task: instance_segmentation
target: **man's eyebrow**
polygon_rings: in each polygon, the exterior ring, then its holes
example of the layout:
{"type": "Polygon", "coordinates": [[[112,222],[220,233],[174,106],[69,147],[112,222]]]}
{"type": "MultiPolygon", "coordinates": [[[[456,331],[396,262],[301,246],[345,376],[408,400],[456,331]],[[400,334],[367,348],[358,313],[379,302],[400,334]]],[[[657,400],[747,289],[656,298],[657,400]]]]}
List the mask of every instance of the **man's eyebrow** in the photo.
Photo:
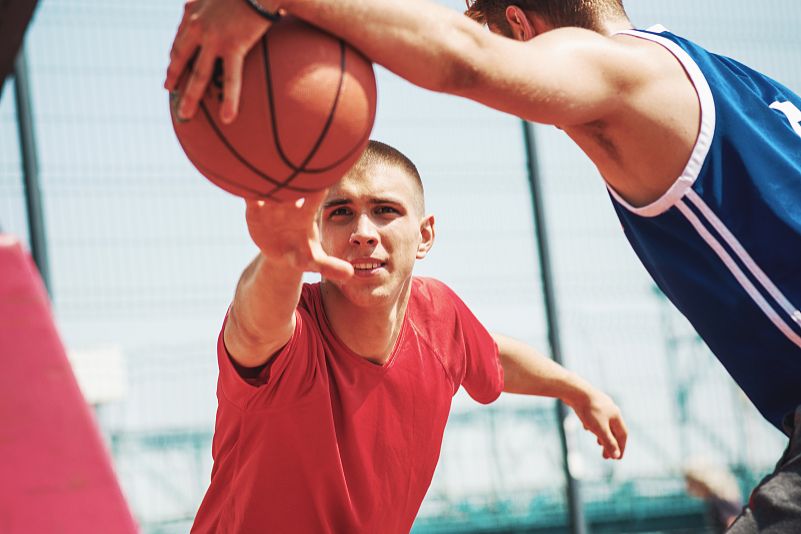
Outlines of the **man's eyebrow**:
{"type": "Polygon", "coordinates": [[[346,205],[351,203],[351,200],[343,198],[336,198],[327,201],[323,203],[323,208],[330,208],[330,207],[346,205]]]}
{"type": "Polygon", "coordinates": [[[403,203],[401,200],[390,197],[373,197],[368,201],[372,204],[393,204],[402,205],[403,203]]]}
{"type": "MultiPolygon", "coordinates": [[[[384,204],[390,204],[403,205],[402,201],[398,199],[390,197],[371,197],[368,202],[373,205],[384,204]]],[[[323,203],[323,209],[351,204],[353,200],[346,198],[333,198],[323,203]]]]}

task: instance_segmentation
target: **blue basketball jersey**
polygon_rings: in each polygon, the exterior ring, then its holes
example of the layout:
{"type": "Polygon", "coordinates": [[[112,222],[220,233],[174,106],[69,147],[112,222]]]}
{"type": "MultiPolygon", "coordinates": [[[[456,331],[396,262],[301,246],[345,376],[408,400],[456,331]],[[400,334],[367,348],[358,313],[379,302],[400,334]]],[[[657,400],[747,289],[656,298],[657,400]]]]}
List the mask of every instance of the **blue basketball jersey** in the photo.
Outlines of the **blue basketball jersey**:
{"type": "Polygon", "coordinates": [[[686,317],[762,414],[780,430],[784,415],[801,405],[801,200],[801,99],[781,84],[729,58],[715,55],[684,39],[660,29],[621,32],[660,43],[680,61],[695,87],[701,104],[701,124],[698,139],[684,172],[661,198],[645,207],[632,207],[610,187],[610,196],[630,243],[660,288],[686,317]]]}

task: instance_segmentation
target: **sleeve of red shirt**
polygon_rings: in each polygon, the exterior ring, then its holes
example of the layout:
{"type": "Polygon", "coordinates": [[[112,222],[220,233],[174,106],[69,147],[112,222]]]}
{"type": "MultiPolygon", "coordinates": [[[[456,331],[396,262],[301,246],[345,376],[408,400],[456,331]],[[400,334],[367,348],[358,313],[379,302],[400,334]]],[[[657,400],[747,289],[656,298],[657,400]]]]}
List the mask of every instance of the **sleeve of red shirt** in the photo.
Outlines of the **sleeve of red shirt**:
{"type": "Polygon", "coordinates": [[[503,370],[499,358],[498,347],[491,335],[474,315],[463,301],[449,288],[445,284],[440,285],[454,306],[462,337],[464,349],[464,364],[461,384],[472,398],[481,404],[488,404],[497,399],[503,390],[504,383],[503,370]]]}
{"type": "Polygon", "coordinates": [[[318,329],[308,311],[302,305],[295,310],[296,326],[292,336],[285,346],[264,366],[256,369],[243,368],[233,360],[224,344],[223,334],[225,327],[225,321],[219,336],[217,349],[219,371],[218,386],[218,396],[222,396],[242,410],[255,409],[279,409],[293,404],[312,391],[319,367],[318,358],[322,350],[318,329]]]}

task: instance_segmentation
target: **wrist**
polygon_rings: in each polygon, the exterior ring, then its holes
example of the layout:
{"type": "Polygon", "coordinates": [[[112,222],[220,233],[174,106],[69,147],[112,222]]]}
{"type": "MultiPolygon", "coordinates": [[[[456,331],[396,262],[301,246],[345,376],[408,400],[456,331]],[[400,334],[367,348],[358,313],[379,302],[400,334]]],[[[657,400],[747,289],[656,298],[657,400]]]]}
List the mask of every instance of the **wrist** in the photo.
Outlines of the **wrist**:
{"type": "Polygon", "coordinates": [[[262,17],[272,22],[277,22],[281,16],[277,7],[277,6],[270,8],[267,6],[268,2],[257,0],[240,0],[245,2],[250,8],[262,17]]]}
{"type": "Polygon", "coordinates": [[[270,277],[293,277],[297,274],[302,275],[303,270],[296,265],[292,260],[291,255],[284,252],[260,249],[258,267],[261,272],[268,273],[270,277]]]}
{"type": "Polygon", "coordinates": [[[585,382],[576,375],[572,375],[565,388],[560,398],[567,405],[574,409],[589,404],[593,395],[593,390],[592,386],[585,382]]]}

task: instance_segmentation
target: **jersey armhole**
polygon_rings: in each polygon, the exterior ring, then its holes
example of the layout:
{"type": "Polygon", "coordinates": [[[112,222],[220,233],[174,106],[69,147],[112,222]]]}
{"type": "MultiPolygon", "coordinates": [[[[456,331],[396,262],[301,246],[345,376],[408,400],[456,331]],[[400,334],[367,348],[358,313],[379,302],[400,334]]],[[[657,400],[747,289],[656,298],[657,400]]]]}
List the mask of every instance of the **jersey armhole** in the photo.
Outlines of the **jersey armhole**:
{"type": "Polygon", "coordinates": [[[698,65],[682,47],[665,37],[647,32],[662,33],[667,31],[662,25],[654,25],[646,32],[635,30],[623,30],[613,35],[628,35],[657,43],[667,49],[683,67],[695,89],[700,106],[701,123],[694,147],[682,173],[667,190],[663,195],[653,202],[640,207],[633,206],[624,199],[606,182],[606,187],[615,200],[630,212],[643,217],[654,217],[663,213],[675,205],[693,185],[700,174],[710,150],[714,135],[716,122],[716,113],[714,99],[710,86],[698,65]]]}

